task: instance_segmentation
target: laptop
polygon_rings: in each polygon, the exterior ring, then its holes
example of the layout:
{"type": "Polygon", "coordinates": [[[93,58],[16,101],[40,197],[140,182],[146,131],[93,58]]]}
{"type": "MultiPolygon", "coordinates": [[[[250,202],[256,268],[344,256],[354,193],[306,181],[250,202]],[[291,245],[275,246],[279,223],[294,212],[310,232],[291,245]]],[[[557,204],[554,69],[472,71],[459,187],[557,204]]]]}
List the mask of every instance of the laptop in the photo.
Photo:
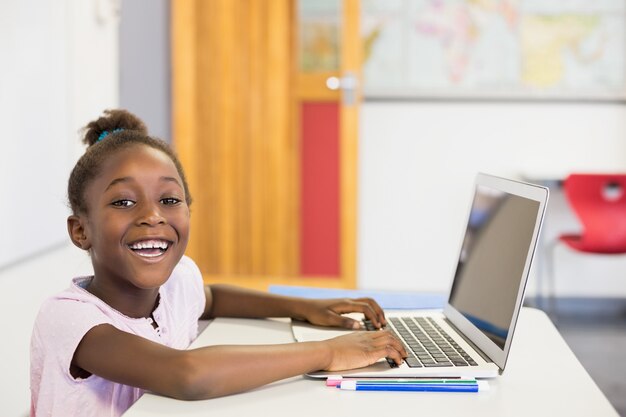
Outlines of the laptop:
{"type": "MultiPolygon", "coordinates": [[[[399,367],[390,360],[383,359],[368,367],[340,372],[315,372],[307,375],[320,378],[335,375],[350,377],[459,377],[490,378],[501,374],[505,368],[513,337],[547,204],[549,192],[545,187],[479,173],[476,177],[471,205],[459,251],[458,260],[447,302],[442,310],[385,310],[388,327],[402,340],[410,356],[399,367]]],[[[323,340],[346,333],[346,331],[316,326],[294,320],[291,327],[297,342],[323,340]]]]}

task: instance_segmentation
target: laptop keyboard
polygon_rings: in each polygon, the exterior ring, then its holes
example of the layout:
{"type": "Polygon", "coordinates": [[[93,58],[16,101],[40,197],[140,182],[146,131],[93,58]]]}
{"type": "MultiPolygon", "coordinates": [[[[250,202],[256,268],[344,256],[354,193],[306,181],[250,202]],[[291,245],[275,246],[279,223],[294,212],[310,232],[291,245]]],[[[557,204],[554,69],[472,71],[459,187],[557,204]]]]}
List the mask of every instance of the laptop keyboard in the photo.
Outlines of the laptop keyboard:
{"type": "MultiPolygon", "coordinates": [[[[408,354],[405,361],[409,367],[416,368],[422,367],[477,366],[476,362],[437,324],[433,318],[417,317],[388,318],[394,327],[388,326],[403,343],[408,354]]],[[[364,321],[367,330],[375,330],[371,322],[364,321]]],[[[387,359],[392,368],[397,366],[393,360],[387,359]]]]}

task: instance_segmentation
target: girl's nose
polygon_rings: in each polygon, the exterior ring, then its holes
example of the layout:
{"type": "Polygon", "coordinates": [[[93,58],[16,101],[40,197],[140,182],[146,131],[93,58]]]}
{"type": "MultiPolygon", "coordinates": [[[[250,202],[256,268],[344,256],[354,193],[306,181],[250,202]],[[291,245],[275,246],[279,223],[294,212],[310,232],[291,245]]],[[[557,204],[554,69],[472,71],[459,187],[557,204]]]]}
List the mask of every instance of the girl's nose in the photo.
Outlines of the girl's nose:
{"type": "Polygon", "coordinates": [[[139,224],[152,226],[160,224],[166,224],[166,219],[162,215],[158,206],[153,204],[149,204],[142,210],[138,219],[139,224]]]}

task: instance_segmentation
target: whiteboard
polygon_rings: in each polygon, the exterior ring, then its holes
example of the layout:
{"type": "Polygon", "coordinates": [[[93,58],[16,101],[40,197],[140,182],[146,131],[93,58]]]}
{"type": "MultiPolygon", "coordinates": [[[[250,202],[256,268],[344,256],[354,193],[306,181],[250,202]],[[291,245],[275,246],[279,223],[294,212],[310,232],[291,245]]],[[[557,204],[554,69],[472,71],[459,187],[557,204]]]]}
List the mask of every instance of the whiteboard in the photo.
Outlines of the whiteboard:
{"type": "Polygon", "coordinates": [[[0,92],[0,182],[2,201],[0,205],[0,218],[2,222],[0,244],[0,269],[50,248],[68,241],[65,220],[69,212],[66,202],[66,187],[72,152],[71,141],[76,139],[75,133],[69,133],[68,88],[67,14],[65,4],[47,0],[25,1],[17,0],[2,0],[0,7],[0,92]]]}

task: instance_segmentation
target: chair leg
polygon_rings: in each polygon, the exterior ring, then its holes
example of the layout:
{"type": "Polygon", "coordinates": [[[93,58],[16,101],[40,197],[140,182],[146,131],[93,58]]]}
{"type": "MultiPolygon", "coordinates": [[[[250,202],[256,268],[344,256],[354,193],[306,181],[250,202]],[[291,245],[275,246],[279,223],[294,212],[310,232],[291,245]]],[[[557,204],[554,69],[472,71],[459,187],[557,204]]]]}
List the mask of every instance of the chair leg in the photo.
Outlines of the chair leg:
{"type": "Polygon", "coordinates": [[[555,283],[556,279],[555,268],[555,251],[558,244],[558,239],[556,239],[550,243],[546,251],[547,255],[546,260],[547,278],[547,294],[548,303],[546,311],[553,320],[556,318],[557,309],[556,302],[556,287],[555,283]]]}
{"type": "Polygon", "coordinates": [[[546,271],[545,270],[546,257],[547,257],[545,240],[540,236],[537,246],[537,250],[534,264],[536,281],[536,289],[534,303],[533,307],[544,310],[543,295],[543,289],[546,271]]]}

